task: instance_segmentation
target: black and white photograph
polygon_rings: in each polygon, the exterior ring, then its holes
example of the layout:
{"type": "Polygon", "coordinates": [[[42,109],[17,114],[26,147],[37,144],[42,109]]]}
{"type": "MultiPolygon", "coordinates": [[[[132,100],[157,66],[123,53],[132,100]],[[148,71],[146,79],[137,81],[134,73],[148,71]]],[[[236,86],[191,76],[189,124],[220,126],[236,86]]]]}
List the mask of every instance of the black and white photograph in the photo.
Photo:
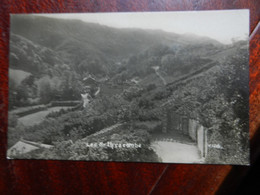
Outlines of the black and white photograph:
{"type": "Polygon", "coordinates": [[[7,159],[31,159],[91,161],[143,162],[203,164],[226,164],[249,165],[249,17],[249,10],[242,10],[163,12],[80,13],[52,14],[11,14],[10,20],[8,130],[7,140],[8,146],[7,159]]]}

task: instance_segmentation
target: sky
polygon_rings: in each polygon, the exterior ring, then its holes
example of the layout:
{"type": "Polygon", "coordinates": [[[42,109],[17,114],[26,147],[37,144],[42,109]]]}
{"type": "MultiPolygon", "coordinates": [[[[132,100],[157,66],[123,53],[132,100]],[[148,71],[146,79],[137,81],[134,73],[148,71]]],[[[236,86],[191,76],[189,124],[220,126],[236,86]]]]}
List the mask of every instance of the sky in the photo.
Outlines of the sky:
{"type": "Polygon", "coordinates": [[[69,19],[78,19],[87,22],[96,23],[117,28],[130,28],[153,29],[159,29],[168,32],[172,32],[180,34],[190,34],[190,33],[202,36],[206,36],[217,40],[225,44],[231,43],[232,39],[241,40],[247,39],[249,35],[249,10],[244,9],[240,10],[229,10],[207,11],[164,12],[133,12],[123,13],[125,12],[117,13],[88,13],[84,14],[80,13],[76,14],[36,14],[39,15],[56,18],[69,19]]]}

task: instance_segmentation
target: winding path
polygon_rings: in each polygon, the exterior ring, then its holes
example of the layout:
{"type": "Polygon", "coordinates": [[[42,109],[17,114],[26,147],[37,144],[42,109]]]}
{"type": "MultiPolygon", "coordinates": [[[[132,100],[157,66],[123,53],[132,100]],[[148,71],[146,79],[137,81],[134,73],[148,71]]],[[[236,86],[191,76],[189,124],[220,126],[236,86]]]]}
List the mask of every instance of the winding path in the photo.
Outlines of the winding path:
{"type": "Polygon", "coordinates": [[[159,66],[153,66],[155,67],[151,67],[155,70],[156,75],[161,79],[164,85],[168,84],[167,83],[163,76],[160,74],[158,70],[159,70],[159,66]]]}
{"type": "Polygon", "coordinates": [[[204,159],[200,157],[199,152],[196,145],[194,144],[184,144],[176,142],[157,141],[153,141],[151,145],[152,148],[162,160],[162,162],[169,163],[203,163],[204,159]]]}

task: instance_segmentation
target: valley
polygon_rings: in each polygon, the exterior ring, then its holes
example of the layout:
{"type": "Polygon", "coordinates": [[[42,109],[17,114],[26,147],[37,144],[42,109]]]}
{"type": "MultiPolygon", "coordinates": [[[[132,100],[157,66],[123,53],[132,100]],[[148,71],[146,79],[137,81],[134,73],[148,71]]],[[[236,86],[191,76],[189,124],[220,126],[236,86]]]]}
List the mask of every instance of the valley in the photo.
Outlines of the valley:
{"type": "MultiPolygon", "coordinates": [[[[210,131],[219,133],[219,137],[216,142],[225,146],[221,154],[222,158],[218,163],[228,162],[241,164],[247,160],[248,156],[240,151],[244,148],[248,148],[247,135],[248,115],[246,111],[248,107],[248,89],[247,64],[248,58],[247,41],[240,41],[227,45],[222,44],[213,39],[197,36],[190,36],[156,30],[130,29],[118,29],[103,25],[73,20],[66,21],[59,19],[37,16],[12,18],[12,27],[10,45],[9,110],[8,145],[9,149],[22,138],[25,140],[54,146],[48,149],[44,148],[16,156],[16,158],[54,159],[119,161],[158,162],[202,162],[194,145],[185,145],[185,139],[177,143],[153,141],[153,135],[157,134],[161,136],[165,135],[163,128],[165,113],[169,108],[181,116],[195,120],[210,131]],[[87,147],[85,143],[102,143],[110,142],[116,144],[141,144],[142,148],[95,148],[87,147]],[[19,116],[15,111],[24,107],[39,109],[34,113],[27,113],[23,116],[19,116]],[[73,106],[65,106],[65,102],[71,102],[73,106]],[[174,151],[179,152],[176,156],[170,154],[174,151]],[[58,106],[50,106],[53,101],[58,106]],[[44,110],[40,106],[49,107],[44,110]],[[237,132],[241,132],[236,138],[237,132]],[[231,153],[233,157],[229,158],[231,153]]],[[[218,158],[212,149],[203,161],[211,163],[218,158]]]]}

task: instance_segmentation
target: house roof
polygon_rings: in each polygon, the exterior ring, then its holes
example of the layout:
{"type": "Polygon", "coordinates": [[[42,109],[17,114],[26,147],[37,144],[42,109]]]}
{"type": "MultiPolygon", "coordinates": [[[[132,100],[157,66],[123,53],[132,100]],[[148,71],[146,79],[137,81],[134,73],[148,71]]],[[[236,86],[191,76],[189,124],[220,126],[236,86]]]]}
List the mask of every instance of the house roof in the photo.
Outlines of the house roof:
{"type": "Polygon", "coordinates": [[[19,141],[9,149],[7,151],[7,155],[8,157],[17,155],[22,154],[24,154],[30,152],[34,150],[39,149],[39,147],[26,143],[22,142],[23,141],[19,141]]]}
{"type": "Polygon", "coordinates": [[[42,148],[52,148],[53,146],[51,145],[43,144],[35,142],[28,141],[21,139],[21,140],[17,142],[17,143],[7,150],[7,157],[15,156],[20,154],[24,154],[32,151],[35,150],[42,148]]]}
{"type": "Polygon", "coordinates": [[[88,76],[84,78],[83,77],[83,82],[86,83],[91,84],[95,84],[99,82],[95,79],[95,78],[90,75],[88,76]]]}

